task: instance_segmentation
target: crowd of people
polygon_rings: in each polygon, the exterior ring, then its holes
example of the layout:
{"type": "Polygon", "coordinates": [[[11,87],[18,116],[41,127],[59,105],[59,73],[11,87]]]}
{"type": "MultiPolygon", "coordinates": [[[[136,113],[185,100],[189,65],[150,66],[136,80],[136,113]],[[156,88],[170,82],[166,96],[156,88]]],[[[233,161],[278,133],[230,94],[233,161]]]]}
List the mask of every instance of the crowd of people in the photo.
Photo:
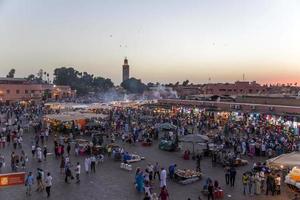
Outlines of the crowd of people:
{"type": "MultiPolygon", "coordinates": [[[[161,130],[160,125],[164,123],[168,123],[174,126],[173,133],[179,136],[196,133],[208,135],[215,148],[211,150],[208,144],[207,149],[197,155],[195,169],[200,171],[200,160],[206,156],[211,156],[214,165],[220,158],[219,152],[226,162],[222,161],[225,172],[225,183],[231,187],[235,187],[237,171],[234,160],[243,158],[250,159],[257,157],[270,158],[288,152],[298,150],[298,139],[284,123],[272,122],[267,115],[259,115],[241,114],[237,117],[229,115],[225,119],[215,112],[199,111],[164,111],[144,106],[136,108],[118,108],[106,109],[97,111],[107,114],[107,118],[102,120],[100,126],[94,129],[106,135],[106,140],[110,143],[119,142],[121,145],[125,143],[132,145],[139,142],[159,139],[159,135],[161,130]]],[[[43,114],[51,112],[41,105],[28,105],[24,106],[17,104],[9,106],[0,106],[1,121],[0,132],[0,149],[11,148],[10,165],[12,172],[23,171],[28,172],[25,183],[27,195],[31,195],[33,185],[37,185],[37,192],[46,191],[48,198],[50,195],[50,191],[53,181],[50,171],[45,172],[42,168],[38,167],[35,174],[26,164],[31,160],[39,162],[47,162],[47,157],[51,151],[51,145],[53,141],[53,151],[56,161],[64,180],[69,185],[73,179],[77,185],[81,182],[81,166],[84,166],[85,173],[96,173],[97,162],[103,162],[105,153],[109,159],[111,154],[115,154],[115,150],[108,147],[100,158],[91,150],[86,154],[82,165],[78,160],[80,150],[78,142],[73,142],[76,137],[85,137],[90,130],[84,127],[73,124],[70,129],[64,129],[63,133],[59,132],[49,124],[43,121],[43,114]],[[23,139],[25,134],[31,138],[31,158],[24,149],[23,139]],[[69,136],[67,141],[63,136],[66,132],[69,136]]],[[[173,180],[177,165],[172,163],[167,169],[157,163],[149,163],[145,169],[137,168],[134,183],[137,191],[144,194],[144,199],[158,199],[167,200],[170,196],[167,184],[167,179],[173,180]],[[152,190],[155,186],[155,180],[158,180],[160,189],[157,193],[152,190]]],[[[281,195],[282,176],[265,167],[254,166],[252,171],[245,172],[242,177],[243,195],[258,195],[264,193],[268,195],[281,195]]],[[[219,181],[210,179],[203,186],[208,192],[208,199],[214,199],[213,189],[219,188],[219,181]]],[[[0,153],[0,171],[7,166],[6,155],[0,153]]],[[[93,134],[89,139],[92,143],[93,134]]],[[[123,148],[122,155],[126,153],[123,148]]],[[[185,158],[189,160],[189,154],[185,158]]]]}

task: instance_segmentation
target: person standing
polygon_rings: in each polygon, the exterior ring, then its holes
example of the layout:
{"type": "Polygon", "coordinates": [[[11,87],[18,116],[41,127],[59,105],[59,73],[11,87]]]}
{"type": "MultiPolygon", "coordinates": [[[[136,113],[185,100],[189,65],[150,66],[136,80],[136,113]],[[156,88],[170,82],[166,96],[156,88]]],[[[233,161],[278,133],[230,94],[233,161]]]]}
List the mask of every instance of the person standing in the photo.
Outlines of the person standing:
{"type": "Polygon", "coordinates": [[[4,156],[0,154],[0,173],[1,171],[2,166],[4,169],[5,165],[5,160],[4,156]]]}
{"type": "Polygon", "coordinates": [[[32,157],[36,156],[35,155],[36,150],[36,146],[33,144],[31,148],[32,152],[32,157]]]}
{"type": "Polygon", "coordinates": [[[43,151],[44,160],[46,161],[46,159],[48,151],[46,146],[44,146],[43,151]]]}
{"type": "Polygon", "coordinates": [[[75,169],[76,177],[76,183],[80,183],[80,177],[81,167],[79,162],[77,162],[77,165],[75,169]]]}
{"type": "Polygon", "coordinates": [[[225,166],[225,170],[224,168],[225,172],[225,175],[226,185],[229,185],[230,181],[230,167],[229,166],[225,166]]]}
{"type": "Polygon", "coordinates": [[[44,178],[44,172],[41,168],[37,168],[37,177],[36,175],[37,183],[37,190],[35,191],[42,191],[44,190],[44,186],[43,182],[44,178]]]}
{"type": "Polygon", "coordinates": [[[157,174],[159,181],[160,179],[160,173],[159,172],[160,168],[158,163],[157,161],[153,169],[154,173],[153,177],[155,180],[156,176],[157,174]]]}
{"type": "Polygon", "coordinates": [[[163,168],[161,169],[160,178],[160,186],[161,188],[165,186],[166,186],[167,171],[163,168]]]}
{"type": "Polygon", "coordinates": [[[73,178],[72,177],[72,173],[68,165],[66,165],[65,176],[65,183],[69,183],[69,176],[72,180],[73,178]]]}
{"type": "Polygon", "coordinates": [[[248,185],[249,195],[252,195],[253,194],[255,189],[254,188],[252,193],[252,189],[254,184],[255,179],[254,181],[254,174],[250,173],[248,177],[248,185]]]}
{"type": "Polygon", "coordinates": [[[214,200],[214,187],[212,183],[212,181],[210,181],[207,190],[208,188],[208,200],[212,199],[213,200],[214,200]]]}
{"type": "Polygon", "coordinates": [[[60,168],[60,172],[62,175],[65,168],[65,161],[64,156],[61,157],[60,168]]]}
{"type": "Polygon", "coordinates": [[[68,143],[67,148],[67,154],[70,155],[71,148],[70,143],[68,143]]]}
{"type": "Polygon", "coordinates": [[[94,172],[95,174],[95,171],[96,159],[94,155],[93,154],[90,160],[91,160],[91,172],[94,172]]]}
{"type": "Polygon", "coordinates": [[[175,172],[176,168],[177,165],[175,164],[171,164],[169,167],[169,171],[170,179],[173,179],[174,177],[175,172]]]}
{"type": "Polygon", "coordinates": [[[266,180],[266,194],[267,196],[269,192],[273,193],[271,194],[274,195],[274,188],[272,188],[276,185],[273,185],[273,180],[274,178],[269,174],[268,173],[266,180]]]}
{"type": "Polygon", "coordinates": [[[201,162],[201,158],[200,154],[197,154],[196,159],[196,171],[201,172],[201,164],[200,166],[201,162]]]}
{"type": "Polygon", "coordinates": [[[233,165],[230,169],[230,186],[233,187],[234,187],[236,174],[236,170],[234,166],[233,165]]]}
{"type": "Polygon", "coordinates": [[[261,188],[260,191],[263,192],[264,190],[265,178],[265,174],[263,170],[259,172],[260,181],[261,183],[260,184],[261,188]]]}
{"type": "Polygon", "coordinates": [[[258,171],[255,175],[254,180],[255,190],[254,194],[259,195],[261,192],[261,179],[258,171]]]}
{"type": "Polygon", "coordinates": [[[47,196],[49,199],[50,196],[50,192],[52,184],[52,179],[53,179],[50,173],[48,171],[46,178],[45,179],[45,183],[47,196]]]}
{"type": "Polygon", "coordinates": [[[29,172],[29,173],[25,181],[26,191],[26,195],[31,196],[32,187],[34,183],[34,179],[32,173],[33,172],[29,172]]]}
{"type": "Polygon", "coordinates": [[[85,170],[86,174],[88,174],[90,166],[90,162],[91,164],[90,159],[89,157],[86,157],[84,162],[85,170]]]}
{"type": "Polygon", "coordinates": [[[159,196],[161,200],[168,200],[169,198],[169,194],[166,188],[166,186],[163,186],[161,189],[159,196]]]}
{"type": "Polygon", "coordinates": [[[144,197],[143,200],[151,200],[151,199],[150,195],[146,192],[144,197]]]}
{"type": "Polygon", "coordinates": [[[42,162],[42,149],[38,146],[36,150],[37,150],[37,154],[38,162],[42,162]]]}
{"type": "Polygon", "coordinates": [[[249,178],[245,172],[242,177],[243,189],[243,194],[246,195],[246,192],[249,178]]]}
{"type": "Polygon", "coordinates": [[[276,187],[277,195],[280,195],[281,193],[281,178],[279,174],[277,174],[277,177],[275,179],[276,187]]]}

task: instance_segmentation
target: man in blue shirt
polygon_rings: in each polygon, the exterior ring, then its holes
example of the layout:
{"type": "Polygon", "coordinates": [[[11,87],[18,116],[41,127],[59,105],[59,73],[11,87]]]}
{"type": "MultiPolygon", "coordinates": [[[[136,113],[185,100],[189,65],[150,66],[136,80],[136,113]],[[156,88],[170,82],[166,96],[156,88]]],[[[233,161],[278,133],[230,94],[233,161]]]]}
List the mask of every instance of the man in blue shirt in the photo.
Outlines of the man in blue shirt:
{"type": "Polygon", "coordinates": [[[25,181],[26,191],[26,195],[32,196],[31,195],[31,193],[32,187],[34,183],[34,179],[32,173],[33,172],[29,172],[29,173],[25,181]]]}
{"type": "Polygon", "coordinates": [[[175,164],[173,164],[169,166],[169,171],[170,179],[173,179],[175,172],[176,166],[178,165],[175,164]]]}

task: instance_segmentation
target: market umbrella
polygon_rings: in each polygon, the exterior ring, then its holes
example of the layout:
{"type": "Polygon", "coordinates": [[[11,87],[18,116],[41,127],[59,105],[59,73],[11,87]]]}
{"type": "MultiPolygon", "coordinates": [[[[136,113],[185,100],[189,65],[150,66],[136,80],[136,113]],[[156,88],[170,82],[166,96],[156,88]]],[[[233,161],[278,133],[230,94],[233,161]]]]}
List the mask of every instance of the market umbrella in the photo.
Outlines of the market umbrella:
{"type": "Polygon", "coordinates": [[[100,126],[100,122],[96,121],[90,121],[89,124],[88,122],[86,126],[89,127],[96,127],[100,126]]]}
{"type": "Polygon", "coordinates": [[[179,141],[181,142],[192,143],[193,149],[193,155],[194,153],[194,149],[195,143],[205,143],[209,141],[209,139],[206,135],[196,134],[189,134],[191,135],[186,135],[180,138],[179,141]]]}
{"type": "Polygon", "coordinates": [[[293,153],[283,154],[274,158],[272,158],[266,161],[266,162],[269,167],[278,168],[291,168],[296,166],[300,166],[300,152],[291,152],[293,153]]]}
{"type": "Polygon", "coordinates": [[[160,124],[159,127],[160,129],[169,130],[176,129],[176,126],[172,124],[168,123],[162,123],[164,124],[160,124]]]}
{"type": "Polygon", "coordinates": [[[186,135],[180,138],[180,141],[183,142],[189,142],[196,143],[207,142],[209,140],[208,136],[199,134],[189,134],[191,135],[186,135]]]}

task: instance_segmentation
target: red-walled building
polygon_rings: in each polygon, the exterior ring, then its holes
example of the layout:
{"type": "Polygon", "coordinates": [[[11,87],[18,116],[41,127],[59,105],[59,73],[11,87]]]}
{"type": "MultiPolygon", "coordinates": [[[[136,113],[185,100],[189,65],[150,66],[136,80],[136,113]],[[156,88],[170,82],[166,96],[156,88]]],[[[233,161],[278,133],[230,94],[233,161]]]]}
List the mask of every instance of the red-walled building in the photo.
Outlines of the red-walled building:
{"type": "Polygon", "coordinates": [[[204,94],[217,95],[221,96],[228,95],[234,95],[253,94],[266,94],[268,91],[268,87],[257,83],[255,81],[251,82],[245,81],[237,81],[234,83],[213,83],[205,84],[202,88],[202,93],[204,94]]]}

